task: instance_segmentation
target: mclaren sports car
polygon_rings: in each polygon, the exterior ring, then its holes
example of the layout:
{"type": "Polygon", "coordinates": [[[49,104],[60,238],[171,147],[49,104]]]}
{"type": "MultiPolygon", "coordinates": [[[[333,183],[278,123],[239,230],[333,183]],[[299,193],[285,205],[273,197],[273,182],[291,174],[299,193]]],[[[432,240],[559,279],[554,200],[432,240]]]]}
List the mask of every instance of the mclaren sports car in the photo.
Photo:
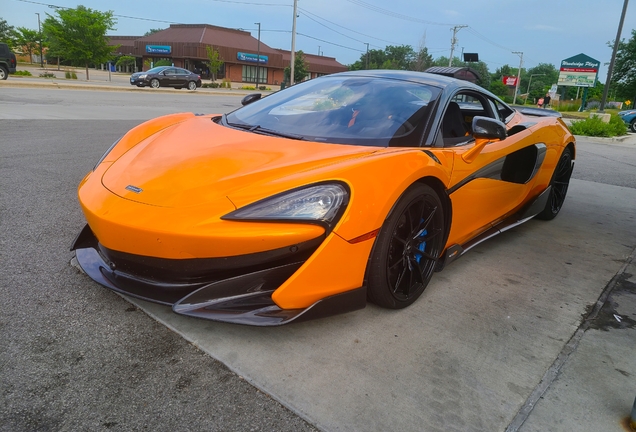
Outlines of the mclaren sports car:
{"type": "Polygon", "coordinates": [[[425,73],[389,71],[357,71],[330,75],[304,82],[264,97],[256,93],[245,97],[241,108],[226,114],[180,113],[157,118],[135,127],[110,147],[79,185],[78,198],[87,221],[72,245],[79,265],[96,282],[124,294],[170,306],[178,314],[226,322],[263,326],[273,326],[365,308],[367,301],[396,310],[410,305],[422,294],[434,273],[440,271],[480,242],[532,218],[554,219],[564,204],[575,156],[575,139],[556,111],[510,107],[496,96],[469,82],[425,73]]]}

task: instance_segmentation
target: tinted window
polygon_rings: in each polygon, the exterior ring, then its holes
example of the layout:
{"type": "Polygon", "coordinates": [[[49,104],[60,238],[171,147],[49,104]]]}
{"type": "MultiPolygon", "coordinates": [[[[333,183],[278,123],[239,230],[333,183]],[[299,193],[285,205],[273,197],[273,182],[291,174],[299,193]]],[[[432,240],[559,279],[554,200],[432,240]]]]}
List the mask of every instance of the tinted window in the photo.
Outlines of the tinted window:
{"type": "Polygon", "coordinates": [[[418,146],[423,129],[429,118],[433,104],[441,89],[427,85],[388,79],[348,76],[344,77],[324,77],[305,82],[257,101],[228,115],[228,122],[243,125],[257,126],[283,133],[299,135],[311,141],[377,146],[418,146]]]}
{"type": "Polygon", "coordinates": [[[161,67],[156,67],[148,70],[147,73],[159,73],[166,69],[166,67],[164,66],[159,66],[161,67]]]}

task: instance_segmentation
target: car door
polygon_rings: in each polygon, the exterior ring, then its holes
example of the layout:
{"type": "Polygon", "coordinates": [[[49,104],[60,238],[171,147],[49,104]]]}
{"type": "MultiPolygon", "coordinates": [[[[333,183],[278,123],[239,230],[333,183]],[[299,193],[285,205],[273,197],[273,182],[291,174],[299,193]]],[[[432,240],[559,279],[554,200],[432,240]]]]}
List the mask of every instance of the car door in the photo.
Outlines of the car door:
{"type": "MultiPolygon", "coordinates": [[[[453,207],[453,221],[448,244],[461,244],[488,229],[518,208],[531,190],[532,180],[543,160],[546,148],[545,144],[535,142],[530,130],[522,130],[509,136],[503,140],[489,143],[475,157],[469,153],[475,146],[475,141],[471,138],[469,129],[463,142],[449,144],[453,154],[453,167],[448,191],[453,207]]],[[[459,105],[465,126],[470,125],[474,116],[479,115],[501,120],[502,113],[494,101],[481,94],[466,92],[457,94],[452,101],[459,105]]]]}
{"type": "Polygon", "coordinates": [[[162,86],[166,86],[175,87],[177,82],[177,72],[176,68],[168,68],[162,72],[162,86]]]}

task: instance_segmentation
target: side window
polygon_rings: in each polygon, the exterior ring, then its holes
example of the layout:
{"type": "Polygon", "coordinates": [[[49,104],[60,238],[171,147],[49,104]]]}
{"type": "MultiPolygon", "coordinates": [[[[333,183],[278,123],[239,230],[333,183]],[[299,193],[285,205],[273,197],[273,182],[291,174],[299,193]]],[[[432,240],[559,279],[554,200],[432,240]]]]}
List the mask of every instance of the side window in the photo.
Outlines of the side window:
{"type": "Polygon", "coordinates": [[[490,117],[493,110],[484,96],[469,92],[460,92],[453,96],[446,109],[442,121],[442,135],[444,146],[452,146],[466,143],[472,140],[471,129],[472,125],[472,121],[475,116],[485,116],[490,117]]]}
{"type": "Polygon", "coordinates": [[[176,69],[172,68],[169,68],[164,71],[165,76],[166,75],[175,75],[176,73],[176,69]]]}
{"type": "Polygon", "coordinates": [[[511,108],[497,100],[492,100],[493,103],[498,117],[497,119],[505,123],[511,119],[512,115],[514,112],[511,108]]]}

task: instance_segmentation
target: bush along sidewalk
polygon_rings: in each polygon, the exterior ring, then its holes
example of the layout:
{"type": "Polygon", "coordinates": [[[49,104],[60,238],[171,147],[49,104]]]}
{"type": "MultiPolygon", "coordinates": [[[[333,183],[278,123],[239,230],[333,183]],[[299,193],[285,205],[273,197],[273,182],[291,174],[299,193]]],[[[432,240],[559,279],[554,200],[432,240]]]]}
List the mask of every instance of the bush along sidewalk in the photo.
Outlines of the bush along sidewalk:
{"type": "Polygon", "coordinates": [[[598,117],[591,117],[583,120],[573,121],[570,127],[571,132],[575,135],[579,135],[597,137],[610,137],[626,135],[627,131],[627,127],[623,121],[619,116],[612,114],[609,123],[605,123],[598,117]]]}

